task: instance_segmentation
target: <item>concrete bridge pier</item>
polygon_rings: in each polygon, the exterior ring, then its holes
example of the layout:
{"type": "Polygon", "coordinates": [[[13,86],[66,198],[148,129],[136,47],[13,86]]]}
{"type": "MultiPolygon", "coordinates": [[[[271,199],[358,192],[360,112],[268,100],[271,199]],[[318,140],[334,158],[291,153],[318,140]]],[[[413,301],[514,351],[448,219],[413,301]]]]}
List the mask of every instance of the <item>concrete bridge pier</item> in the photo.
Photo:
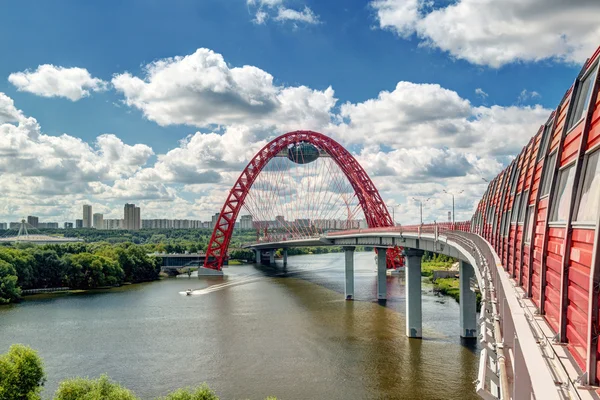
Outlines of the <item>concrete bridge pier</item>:
{"type": "Polygon", "coordinates": [[[459,286],[460,292],[459,296],[460,310],[460,336],[463,338],[477,338],[476,295],[471,289],[470,284],[471,278],[475,277],[473,266],[463,261],[460,261],[459,266],[459,286]]]}
{"type": "Polygon", "coordinates": [[[272,266],[275,265],[275,256],[276,250],[274,249],[273,248],[270,252],[269,264],[272,266]]]}
{"type": "Polygon", "coordinates": [[[287,266],[288,251],[287,248],[284,248],[283,251],[283,267],[286,268],[287,266]]]}
{"type": "Polygon", "coordinates": [[[355,247],[343,247],[345,254],[345,300],[353,300],[354,294],[354,255],[355,247]]]}
{"type": "Polygon", "coordinates": [[[406,335],[410,338],[422,338],[422,309],[421,276],[421,262],[424,251],[416,249],[405,249],[405,258],[406,262],[405,273],[405,279],[406,285],[405,290],[406,302],[406,335]]]}
{"type": "Polygon", "coordinates": [[[257,249],[254,250],[255,254],[255,263],[257,264],[261,264],[262,262],[262,254],[261,250],[257,249]]]}
{"type": "Polygon", "coordinates": [[[387,267],[386,263],[387,259],[387,248],[376,248],[377,252],[377,296],[378,300],[387,300],[387,267]]]}

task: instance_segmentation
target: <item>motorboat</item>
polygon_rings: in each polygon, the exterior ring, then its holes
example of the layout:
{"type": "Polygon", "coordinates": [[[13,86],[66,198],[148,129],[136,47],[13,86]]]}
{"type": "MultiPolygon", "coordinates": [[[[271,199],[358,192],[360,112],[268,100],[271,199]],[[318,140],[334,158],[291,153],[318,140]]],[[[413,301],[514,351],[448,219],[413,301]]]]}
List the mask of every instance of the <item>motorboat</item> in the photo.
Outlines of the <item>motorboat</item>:
{"type": "Polygon", "coordinates": [[[187,289],[186,291],[186,295],[189,296],[193,295],[192,294],[192,290],[191,289],[187,289]]]}

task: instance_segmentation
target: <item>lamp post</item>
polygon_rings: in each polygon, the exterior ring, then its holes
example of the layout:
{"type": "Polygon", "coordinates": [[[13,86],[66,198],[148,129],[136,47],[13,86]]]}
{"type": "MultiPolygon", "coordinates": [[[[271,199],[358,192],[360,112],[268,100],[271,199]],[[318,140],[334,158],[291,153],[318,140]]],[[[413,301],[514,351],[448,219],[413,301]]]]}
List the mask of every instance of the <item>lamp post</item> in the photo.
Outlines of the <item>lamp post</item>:
{"type": "Polygon", "coordinates": [[[390,206],[386,204],[386,206],[392,210],[392,217],[394,226],[396,226],[395,215],[395,208],[401,206],[399,205],[394,205],[390,206]]]}
{"type": "MultiPolygon", "coordinates": [[[[450,194],[452,197],[452,223],[454,227],[455,219],[455,194],[447,191],[444,188],[443,192],[447,193],[445,194],[450,194]]],[[[464,190],[459,191],[461,192],[456,193],[456,195],[460,194],[464,192],[464,190]]]]}
{"type": "Polygon", "coordinates": [[[428,201],[431,199],[429,198],[428,198],[425,200],[424,201],[413,197],[413,201],[414,200],[419,203],[420,209],[420,225],[423,225],[423,203],[428,201]]]}

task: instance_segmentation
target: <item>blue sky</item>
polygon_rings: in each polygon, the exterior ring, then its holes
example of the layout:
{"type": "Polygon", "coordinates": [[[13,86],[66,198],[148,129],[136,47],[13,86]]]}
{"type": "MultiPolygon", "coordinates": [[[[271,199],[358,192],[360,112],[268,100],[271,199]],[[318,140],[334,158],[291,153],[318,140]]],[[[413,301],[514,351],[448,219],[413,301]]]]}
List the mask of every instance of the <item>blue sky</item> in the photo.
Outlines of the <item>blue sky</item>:
{"type": "MultiPolygon", "coordinates": [[[[502,24],[503,12],[490,2],[478,11],[470,0],[436,2],[433,7],[419,6],[417,0],[335,1],[294,0],[180,0],[168,1],[144,0],[89,2],[59,0],[51,2],[26,0],[1,2],[0,45],[0,89],[24,115],[36,119],[44,135],[57,136],[64,133],[88,143],[93,149],[99,134],[113,133],[127,145],[144,144],[151,148],[153,154],[127,176],[98,178],[95,186],[92,178],[68,177],[62,182],[83,182],[84,190],[68,202],[87,201],[110,205],[120,204],[121,196],[97,197],[99,190],[112,191],[119,180],[135,179],[141,168],[153,168],[156,156],[181,147],[180,140],[196,132],[223,132],[235,125],[222,118],[184,124],[176,116],[161,125],[157,122],[161,117],[144,113],[144,105],[124,104],[131,96],[110,83],[114,75],[127,72],[148,82],[144,66],[157,60],[194,54],[201,47],[221,55],[229,68],[253,66],[271,75],[275,87],[306,87],[321,93],[332,87],[337,102],[327,110],[332,116],[331,121],[314,127],[331,134],[364,158],[367,166],[377,168],[372,154],[380,152],[384,154],[413,151],[381,135],[378,142],[364,143],[357,139],[369,132],[352,131],[356,126],[341,127],[334,116],[342,114],[342,105],[364,105],[383,91],[393,92],[399,81],[411,82],[418,91],[425,84],[436,84],[445,91],[453,92],[472,109],[482,106],[487,112],[497,106],[517,112],[532,113],[522,132],[513,126],[514,134],[530,138],[545,113],[555,107],[580,70],[584,52],[589,56],[600,42],[596,25],[585,21],[576,29],[561,26],[547,27],[537,15],[518,9],[517,17],[530,26],[533,33],[518,40],[506,39],[507,34],[487,37],[483,28],[475,25],[485,23],[483,16],[466,30],[475,38],[466,47],[460,34],[435,31],[445,24],[462,25],[453,8],[462,7],[470,13],[492,13],[502,24]],[[57,67],[86,69],[91,76],[106,82],[106,90],[93,92],[75,102],[62,96],[47,97],[19,88],[8,80],[9,74],[32,71],[45,63],[57,67]],[[311,13],[315,20],[309,22],[292,18],[276,20],[283,10],[311,13]],[[561,36],[567,39],[541,45],[538,38],[561,36]],[[257,12],[268,14],[267,20],[257,24],[257,12]]],[[[198,200],[198,194],[209,194],[209,188],[182,188],[186,181],[175,177],[154,190],[170,194],[166,198],[182,203],[181,216],[212,214],[198,200]]],[[[0,220],[13,218],[12,213],[36,213],[50,217],[75,218],[77,207],[57,200],[54,205],[41,208],[13,205],[0,210],[0,220]]],[[[277,122],[266,124],[258,121],[262,134],[252,134],[253,139],[266,139],[280,133],[283,126],[277,122]]],[[[400,191],[389,190],[389,202],[406,203],[406,193],[427,194],[421,189],[405,187],[400,191]]],[[[453,152],[453,142],[435,144],[433,140],[419,145],[420,152],[430,148],[453,152]]],[[[442,155],[447,158],[479,156],[484,159],[486,155],[460,144],[459,155],[442,155]]],[[[572,7],[583,16],[595,12],[597,5],[584,4],[572,7]]],[[[503,164],[518,147],[513,144],[493,160],[503,164]]],[[[422,118],[438,112],[433,102],[416,111],[422,118]]],[[[466,217],[477,196],[476,189],[461,206],[466,217]]],[[[222,191],[232,180],[226,173],[232,169],[223,168],[222,191]]],[[[545,11],[561,16],[565,11],[556,5],[545,11]]],[[[455,185],[464,185],[469,172],[465,171],[455,185]]],[[[157,197],[141,195],[139,201],[153,202],[157,197]]],[[[504,8],[517,7],[519,2],[508,0],[504,8]]],[[[441,200],[437,213],[442,214],[446,200],[441,200]]],[[[492,166],[486,176],[493,176],[498,166],[492,166]]],[[[501,29],[513,29],[508,20],[501,29]]],[[[527,0],[534,6],[543,0],[527,0]]],[[[346,122],[358,116],[348,113],[346,122]]],[[[424,161],[435,167],[436,160],[424,161]]],[[[440,179],[440,185],[452,184],[440,179]]]]}

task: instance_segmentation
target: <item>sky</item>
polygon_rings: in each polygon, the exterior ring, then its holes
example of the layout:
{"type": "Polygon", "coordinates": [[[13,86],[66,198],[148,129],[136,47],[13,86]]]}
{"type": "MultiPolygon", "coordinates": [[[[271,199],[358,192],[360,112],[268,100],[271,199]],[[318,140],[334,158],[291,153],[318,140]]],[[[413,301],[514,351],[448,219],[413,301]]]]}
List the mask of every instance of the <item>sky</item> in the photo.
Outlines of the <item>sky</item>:
{"type": "Polygon", "coordinates": [[[506,166],[543,124],[600,43],[600,3],[596,0],[365,0],[327,1],[305,0],[107,0],[103,2],[4,0],[0,2],[0,213],[0,222],[16,221],[28,214],[59,223],[80,218],[85,202],[108,218],[121,218],[125,201],[142,206],[142,218],[182,218],[206,220],[220,209],[229,189],[252,156],[274,137],[293,130],[313,130],[324,133],[347,147],[365,169],[400,223],[418,223],[418,204],[413,198],[425,199],[424,221],[445,220],[453,199],[442,191],[456,192],[456,220],[469,219],[490,180],[506,166]]]}

